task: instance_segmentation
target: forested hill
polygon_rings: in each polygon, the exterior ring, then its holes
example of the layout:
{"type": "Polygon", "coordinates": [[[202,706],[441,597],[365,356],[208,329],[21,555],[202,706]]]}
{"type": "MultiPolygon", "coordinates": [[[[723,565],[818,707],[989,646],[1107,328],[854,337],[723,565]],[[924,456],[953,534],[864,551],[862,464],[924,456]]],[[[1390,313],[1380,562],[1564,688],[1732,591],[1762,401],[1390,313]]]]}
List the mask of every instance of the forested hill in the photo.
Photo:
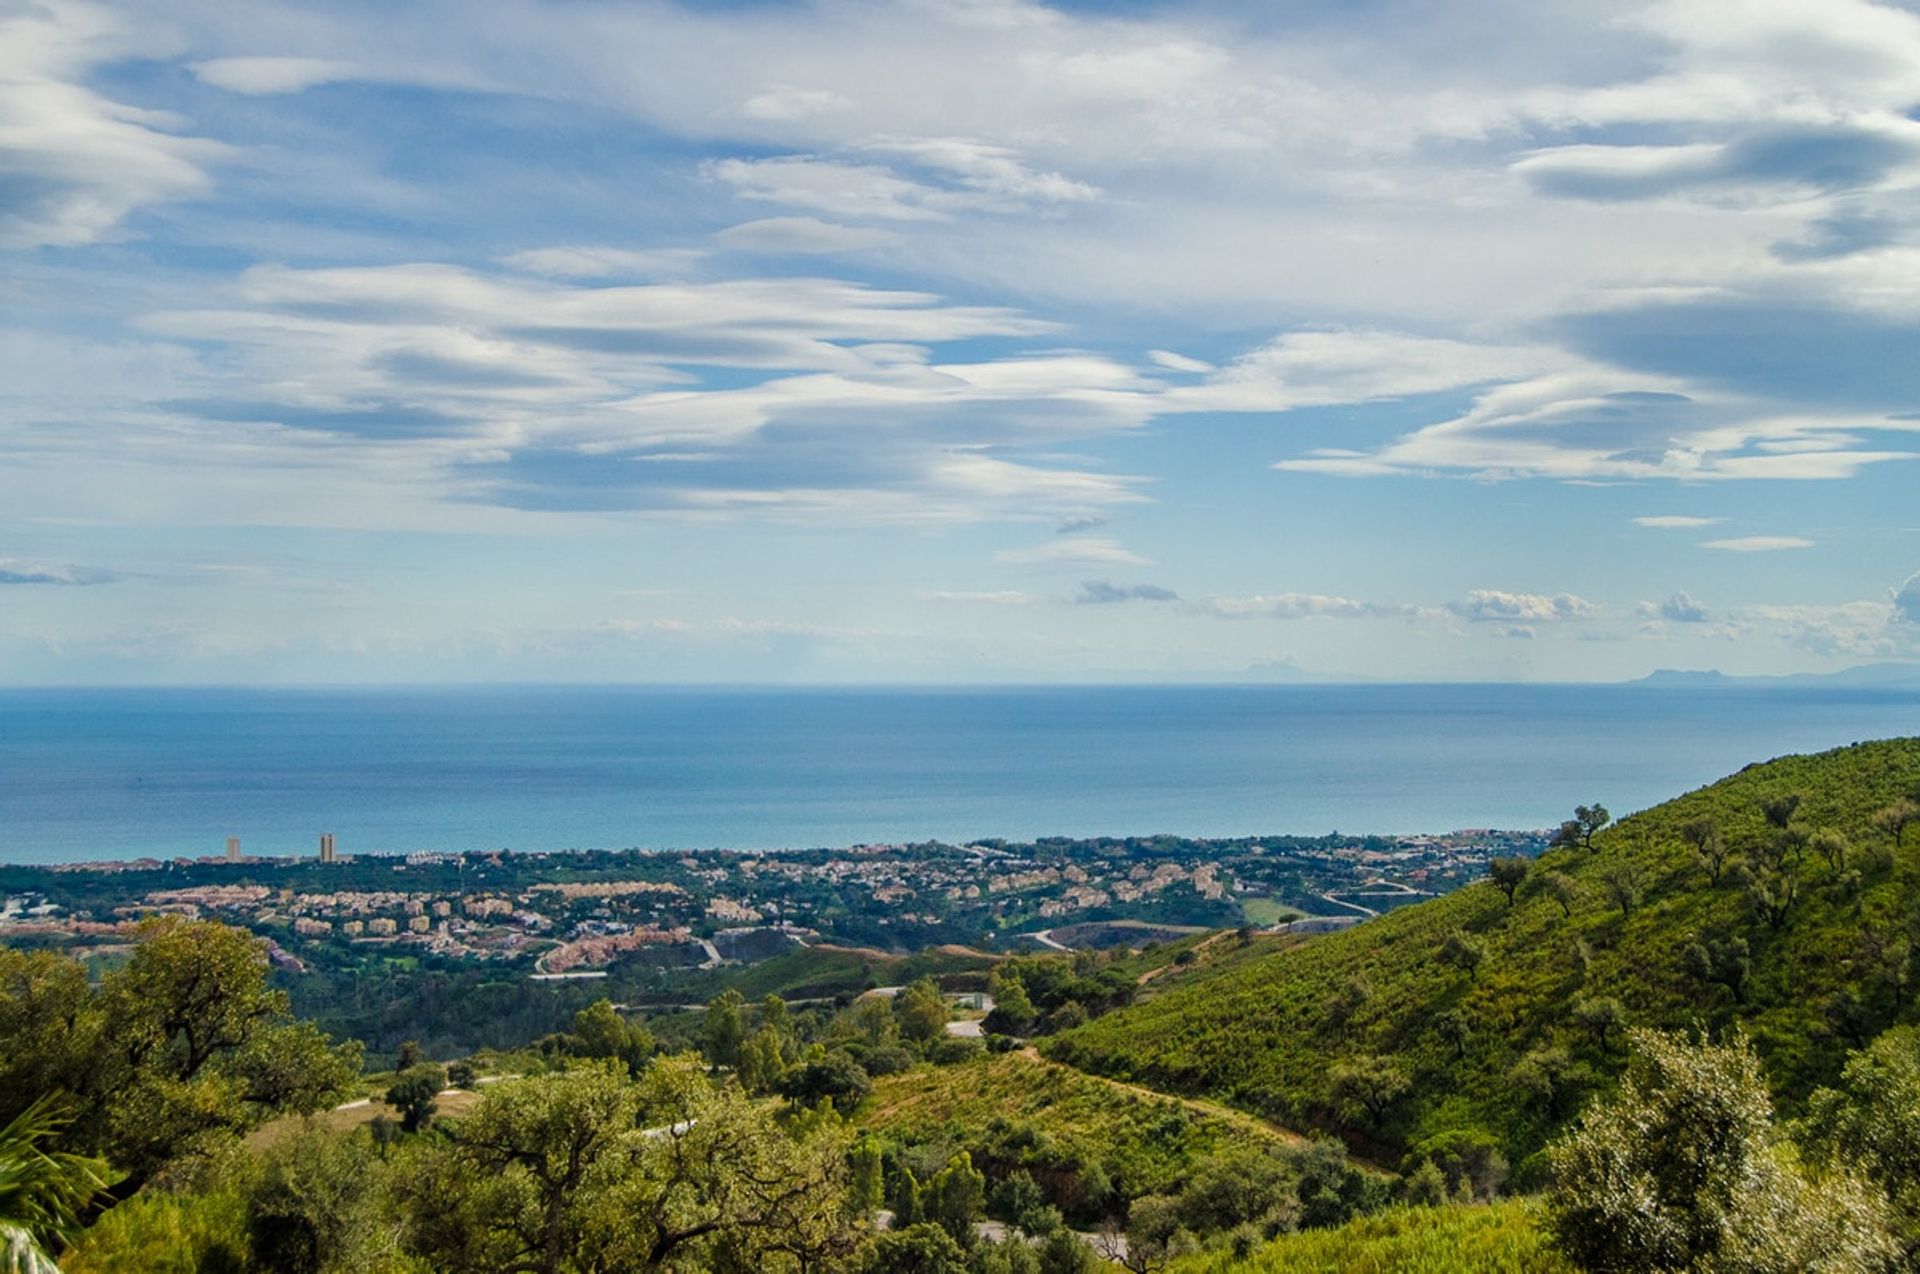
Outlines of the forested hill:
{"type": "Polygon", "coordinates": [[[1512,894],[1491,880],[1183,985],[1048,1041],[1049,1056],[1099,1074],[1222,1099],[1295,1127],[1329,1127],[1379,1154],[1480,1142],[1500,1147],[1530,1177],[1528,1158],[1594,1091],[1610,1088],[1624,1063],[1626,1027],[1740,1026],[1751,1035],[1777,1097],[1789,1111],[1815,1085],[1834,1081],[1847,1052],[1914,1014],[1913,987],[1920,970],[1920,739],[1898,739],[1766,762],[1598,831],[1588,845],[1553,849],[1528,868],[1512,894]]]}

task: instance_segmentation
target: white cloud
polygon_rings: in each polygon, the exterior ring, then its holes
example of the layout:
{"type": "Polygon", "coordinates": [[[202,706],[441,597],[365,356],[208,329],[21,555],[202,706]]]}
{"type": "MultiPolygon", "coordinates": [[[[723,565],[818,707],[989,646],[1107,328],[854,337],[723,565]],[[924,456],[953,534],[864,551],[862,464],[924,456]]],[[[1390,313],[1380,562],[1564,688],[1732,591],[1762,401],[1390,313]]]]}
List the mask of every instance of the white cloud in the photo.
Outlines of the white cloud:
{"type": "Polygon", "coordinates": [[[997,202],[988,206],[1015,206],[1081,202],[1099,198],[1099,188],[1054,172],[1038,170],[1023,161],[1012,148],[962,137],[898,137],[869,140],[860,148],[868,152],[897,156],[951,178],[962,188],[997,202]]]}
{"type": "Polygon", "coordinates": [[[756,160],[728,159],[707,162],[703,170],[710,178],[733,188],[740,197],[805,209],[854,220],[905,221],[940,220],[949,216],[950,201],[940,189],[900,177],[883,165],[846,163],[810,157],[786,157],[756,160]]]}
{"type": "Polygon", "coordinates": [[[682,276],[698,265],[707,255],[703,250],[682,248],[640,250],[601,246],[564,246],[523,250],[502,258],[503,264],[531,273],[558,278],[670,278],[682,276]]]}
{"type": "Polygon", "coordinates": [[[1285,619],[1312,618],[1354,619],[1413,616],[1418,611],[1408,606],[1368,602],[1334,595],[1290,593],[1241,596],[1209,596],[1201,606],[1211,614],[1229,618],[1262,618],[1285,619]]]}
{"type": "Polygon", "coordinates": [[[1000,606],[1014,606],[1031,604],[1044,600],[1040,595],[1014,590],[975,591],[953,590],[924,590],[917,595],[924,600],[970,604],[1000,606]]]}
{"type": "Polygon", "coordinates": [[[1684,515],[1652,515],[1632,518],[1634,524],[1642,527],[1656,529],[1694,529],[1701,528],[1723,522],[1724,518],[1690,516],[1684,515]]]}
{"type": "MultiPolygon", "coordinates": [[[[46,382],[40,426],[12,425],[7,442],[37,463],[83,465],[95,475],[85,492],[69,492],[69,506],[145,510],[165,489],[190,503],[181,468],[203,479],[252,466],[267,480],[303,471],[316,479],[349,462],[406,475],[409,510],[355,508],[381,526],[422,516],[421,505],[442,502],[444,516],[478,523],[483,506],[554,516],[627,512],[943,525],[991,518],[1059,522],[1143,498],[1143,480],[1062,459],[1058,446],[1136,427],[1149,417],[1155,383],[1111,359],[1074,352],[945,363],[933,356],[942,343],[989,336],[1020,339],[1053,334],[1053,324],[1011,310],[946,304],[939,297],[811,277],[580,285],[501,271],[420,264],[307,271],[264,265],[195,298],[206,308],[157,311],[140,321],[161,358],[114,356],[127,370],[91,366],[81,379],[100,387],[133,377],[119,400],[84,400],[73,393],[74,376],[33,371],[78,367],[67,344],[1,346],[27,363],[13,388],[46,382]],[[105,477],[115,466],[150,463],[170,430],[169,485],[151,483],[131,501],[105,477]],[[118,431],[103,458],[97,424],[108,418],[118,431]],[[90,429],[55,428],[70,414],[90,429]]],[[[514,266],[573,274],[657,264],[603,251],[568,248],[515,254],[514,266]]],[[[53,493],[18,466],[2,485],[33,493],[20,508],[54,510],[53,493]]],[[[274,504],[224,495],[206,504],[244,522],[274,504]]]]}
{"type": "Polygon", "coordinates": [[[1806,538],[1786,536],[1746,536],[1703,542],[1702,547],[1715,550],[1737,552],[1766,552],[1802,549],[1813,547],[1815,542],[1806,538]]]}
{"type": "Polygon", "coordinates": [[[714,241],[724,247],[737,250],[775,254],[825,254],[862,251],[885,247],[898,241],[892,232],[876,228],[848,226],[803,216],[765,218],[738,224],[714,234],[714,241]]]}
{"type": "Polygon", "coordinates": [[[1860,444],[1863,433],[1914,432],[1920,423],[1860,414],[1786,412],[1768,402],[1697,387],[1682,379],[1586,364],[1485,390],[1465,414],[1402,436],[1371,452],[1322,448],[1275,465],[1279,470],[1353,477],[1403,473],[1461,473],[1484,478],[1534,477],[1569,480],[1734,479],[1815,480],[1849,478],[1868,465],[1914,458],[1915,451],[1867,449],[1860,444]]]}
{"type": "Polygon", "coordinates": [[[1106,537],[1076,535],[1056,539],[1048,543],[1028,548],[1003,550],[995,554],[995,560],[1006,564],[1054,567],[1073,567],[1119,565],[1139,566],[1150,565],[1151,560],[1127,549],[1117,540],[1106,537]]]}
{"type": "Polygon", "coordinates": [[[742,103],[741,112],[750,119],[765,121],[791,121],[850,108],[855,104],[843,95],[824,89],[809,89],[781,86],[755,95],[742,103]]]}
{"type": "Polygon", "coordinates": [[[259,56],[214,59],[193,64],[192,71],[204,82],[231,92],[249,95],[271,95],[297,93],[313,87],[354,78],[357,70],[353,63],[321,58],[285,56],[259,56]]]}
{"type": "Polygon", "coordinates": [[[51,6],[28,4],[0,13],[0,153],[5,155],[5,190],[0,202],[0,248],[84,245],[115,235],[131,212],[146,205],[197,195],[208,188],[207,166],[229,154],[226,146],[179,134],[180,120],[109,99],[82,83],[95,67],[133,52],[126,32],[106,10],[85,3],[51,6]]]}
{"type": "Polygon", "coordinates": [[[1150,350],[1148,354],[1149,359],[1157,365],[1172,371],[1191,374],[1211,373],[1218,369],[1214,364],[1166,350],[1150,350]]]}
{"type": "Polygon", "coordinates": [[[1905,648],[1902,635],[1893,624],[1894,608],[1885,602],[1855,602],[1836,605],[1756,605],[1739,608],[1734,617],[1738,622],[1772,630],[1800,649],[1824,657],[1886,657],[1902,653],[1905,648]]]}
{"type": "Polygon", "coordinates": [[[1576,621],[1598,617],[1601,607],[1570,592],[1550,595],[1514,593],[1497,590],[1473,590],[1464,602],[1451,603],[1448,608],[1454,614],[1474,622],[1538,623],[1576,621]]]}
{"type": "Polygon", "coordinates": [[[1538,348],[1496,346],[1370,330],[1329,329],[1288,332],[1209,375],[1200,385],[1170,389],[1164,397],[1167,409],[1182,411],[1283,411],[1307,406],[1360,402],[1438,392],[1482,383],[1515,380],[1568,361],[1565,355],[1538,348]]]}
{"type": "Polygon", "coordinates": [[[111,572],[80,566],[29,561],[15,558],[0,557],[0,586],[23,586],[40,585],[63,586],[83,586],[109,582],[118,577],[111,572]]]}
{"type": "Polygon", "coordinates": [[[1711,618],[1707,609],[1683,590],[1675,592],[1658,605],[1658,617],[1671,622],[1692,624],[1708,622],[1711,618]]]}
{"type": "Polygon", "coordinates": [[[1893,596],[1893,608],[1898,618],[1907,623],[1920,624],[1920,572],[1917,572],[1906,580],[1893,596]]]}

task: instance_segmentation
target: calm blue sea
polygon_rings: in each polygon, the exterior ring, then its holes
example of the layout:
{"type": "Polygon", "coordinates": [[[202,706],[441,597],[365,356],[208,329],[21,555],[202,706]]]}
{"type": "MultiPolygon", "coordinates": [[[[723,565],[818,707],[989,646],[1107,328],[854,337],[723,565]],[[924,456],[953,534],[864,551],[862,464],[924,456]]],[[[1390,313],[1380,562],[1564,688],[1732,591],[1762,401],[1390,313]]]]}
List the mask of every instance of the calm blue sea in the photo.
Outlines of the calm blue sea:
{"type": "Polygon", "coordinates": [[[1365,686],[927,690],[699,690],[544,688],[271,691],[185,690],[0,691],[0,862],[219,853],[231,834],[252,854],[311,852],[321,831],[336,832],[342,853],[499,848],[836,846],[871,841],[1172,832],[1197,835],[1415,831],[1552,825],[1576,804],[1598,799],[1618,813],[1649,805],[1764,757],[1920,731],[1920,694],[1850,690],[1672,690],[1579,686],[1365,686]]]}

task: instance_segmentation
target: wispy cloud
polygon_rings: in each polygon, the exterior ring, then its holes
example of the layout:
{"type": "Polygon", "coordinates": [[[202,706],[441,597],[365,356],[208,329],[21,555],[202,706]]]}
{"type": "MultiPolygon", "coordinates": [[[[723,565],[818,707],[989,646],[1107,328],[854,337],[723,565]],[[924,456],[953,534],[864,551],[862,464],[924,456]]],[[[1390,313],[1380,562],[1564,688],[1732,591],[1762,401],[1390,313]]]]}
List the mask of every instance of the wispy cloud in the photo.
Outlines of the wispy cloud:
{"type": "Polygon", "coordinates": [[[1115,565],[1138,566],[1151,565],[1151,560],[1128,549],[1117,540],[1107,537],[1075,535],[1060,538],[1048,543],[1027,548],[1003,550],[995,554],[995,560],[1007,564],[1031,566],[1068,567],[1115,565]]]}
{"type": "Polygon", "coordinates": [[[1179,600],[1179,594],[1173,590],[1152,584],[1118,585],[1103,580],[1090,580],[1083,583],[1080,592],[1072,599],[1079,604],[1118,604],[1132,601],[1171,602],[1179,600]]]}
{"type": "Polygon", "coordinates": [[[1215,596],[1206,598],[1200,605],[1209,613],[1227,618],[1253,618],[1290,619],[1311,618],[1356,619],[1411,616],[1417,613],[1417,608],[1399,604],[1370,602],[1334,595],[1288,592],[1237,597],[1215,596]]]}
{"type": "Polygon", "coordinates": [[[1722,539],[1703,542],[1702,547],[1713,550],[1746,553],[1783,551],[1810,548],[1814,546],[1814,541],[1800,537],[1755,535],[1722,539]]]}
{"type": "Polygon", "coordinates": [[[38,585],[61,586],[85,586],[107,583],[119,578],[115,573],[99,569],[72,565],[34,562],[13,558],[0,558],[0,586],[27,586],[38,585]]]}
{"type": "Polygon", "coordinates": [[[1680,515],[1654,515],[1635,517],[1632,522],[1638,526],[1655,529],[1694,529],[1701,528],[1723,522],[1723,518],[1680,515]]]}

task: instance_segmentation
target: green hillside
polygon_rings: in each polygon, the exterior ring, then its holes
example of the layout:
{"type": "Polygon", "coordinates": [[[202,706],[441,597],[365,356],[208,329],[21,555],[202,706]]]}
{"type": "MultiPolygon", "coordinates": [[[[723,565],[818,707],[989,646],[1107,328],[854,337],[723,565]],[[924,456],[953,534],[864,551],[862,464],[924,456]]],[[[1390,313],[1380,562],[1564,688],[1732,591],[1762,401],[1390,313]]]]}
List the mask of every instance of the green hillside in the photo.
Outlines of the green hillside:
{"type": "Polygon", "coordinates": [[[1212,1157],[1293,1147],[1299,1139],[1241,1112],[1148,1092],[1049,1063],[1028,1052],[985,1056],[951,1067],[921,1067],[878,1079],[858,1118],[859,1125],[904,1144],[931,1144],[968,1153],[994,1180],[1024,1169],[1070,1208],[1082,1179],[1096,1168],[1110,1194],[1125,1199],[1177,1190],[1200,1163],[1212,1157]]]}
{"type": "Polygon", "coordinates": [[[1595,1091],[1609,1087],[1623,1062],[1625,1026],[1744,1025],[1786,1110],[1837,1073],[1846,1052],[1898,1021],[1912,1020],[1920,931],[1920,823],[1906,829],[1904,848],[1882,812],[1920,791],[1920,740],[1903,739],[1773,760],[1624,820],[1593,837],[1591,848],[1552,849],[1531,868],[1512,902],[1488,881],[1290,949],[1201,975],[1046,1043],[1048,1056],[1105,1076],[1217,1098],[1296,1128],[1328,1127],[1382,1156],[1442,1141],[1494,1143],[1518,1164],[1595,1091]],[[1727,846],[1719,882],[1688,839],[1727,846]]]}
{"type": "Polygon", "coordinates": [[[1176,1261],[1166,1274],[1367,1274],[1571,1274],[1576,1268],[1553,1249],[1539,1218],[1538,1204],[1528,1201],[1507,1201],[1495,1204],[1395,1208],[1333,1228],[1288,1234],[1242,1255],[1227,1251],[1176,1261]]]}

